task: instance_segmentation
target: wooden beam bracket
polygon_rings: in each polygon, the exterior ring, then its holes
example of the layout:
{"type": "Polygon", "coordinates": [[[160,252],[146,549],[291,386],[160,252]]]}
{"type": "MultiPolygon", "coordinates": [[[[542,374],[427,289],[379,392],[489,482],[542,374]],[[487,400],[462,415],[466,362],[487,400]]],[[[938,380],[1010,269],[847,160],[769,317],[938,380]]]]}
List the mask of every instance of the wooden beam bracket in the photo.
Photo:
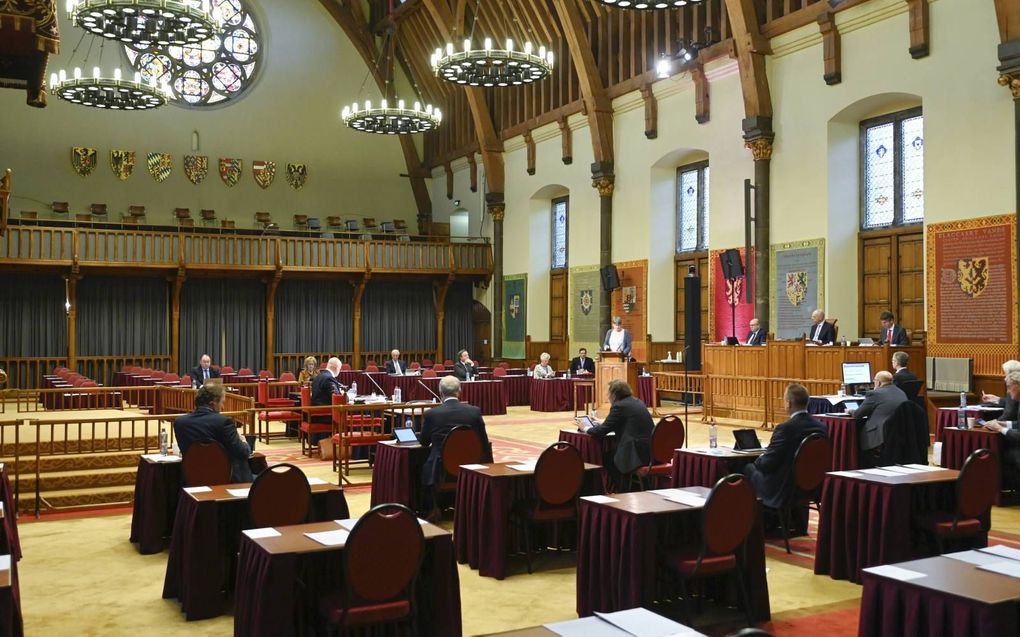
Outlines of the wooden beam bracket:
{"type": "Polygon", "coordinates": [[[823,40],[823,79],[827,85],[833,85],[841,83],[841,36],[835,23],[833,10],[829,10],[820,14],[817,21],[823,40]]]}
{"type": "Polygon", "coordinates": [[[707,123],[710,119],[710,100],[709,83],[705,73],[703,63],[699,60],[691,69],[691,74],[695,88],[695,118],[698,124],[702,124],[707,123]]]}
{"type": "Polygon", "coordinates": [[[452,200],[454,192],[454,174],[449,161],[443,163],[446,179],[446,196],[448,200],[452,200]]]}
{"type": "Polygon", "coordinates": [[[469,166],[470,188],[471,192],[476,193],[478,190],[478,176],[477,163],[474,152],[469,152],[466,157],[469,166]]]}
{"type": "Polygon", "coordinates": [[[914,60],[929,56],[930,51],[930,25],[928,0],[906,0],[908,7],[910,38],[909,52],[914,60]]]}
{"type": "Polygon", "coordinates": [[[651,83],[646,81],[639,88],[644,104],[645,128],[644,132],[646,139],[652,140],[657,138],[657,119],[658,115],[657,108],[657,100],[653,92],[651,83]]]}
{"type": "Polygon", "coordinates": [[[564,115],[557,120],[561,135],[561,159],[563,164],[568,165],[572,164],[572,131],[569,126],[567,119],[564,115]]]}
{"type": "Polygon", "coordinates": [[[526,174],[533,176],[536,172],[536,154],[535,143],[532,136],[531,131],[527,131],[522,135],[526,145],[527,165],[526,174]]]}

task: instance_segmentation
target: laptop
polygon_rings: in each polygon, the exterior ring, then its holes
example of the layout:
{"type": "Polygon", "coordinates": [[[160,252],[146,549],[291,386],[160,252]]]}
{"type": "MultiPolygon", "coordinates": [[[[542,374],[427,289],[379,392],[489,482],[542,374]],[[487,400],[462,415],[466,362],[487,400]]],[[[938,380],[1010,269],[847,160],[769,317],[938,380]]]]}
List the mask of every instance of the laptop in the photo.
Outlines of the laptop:
{"type": "Polygon", "coordinates": [[[415,433],[413,428],[409,427],[401,427],[399,428],[394,428],[393,432],[396,438],[396,445],[400,446],[409,445],[416,445],[420,444],[417,436],[415,433]]]}
{"type": "Polygon", "coordinates": [[[757,436],[755,430],[751,429],[738,429],[733,431],[735,441],[733,449],[736,452],[745,452],[756,453],[761,451],[762,447],[760,441],[757,436]]]}
{"type": "Polygon", "coordinates": [[[861,337],[858,342],[859,345],[864,346],[870,346],[875,345],[874,339],[866,337],[861,337]]]}
{"type": "Polygon", "coordinates": [[[844,401],[843,405],[846,413],[850,415],[854,414],[855,411],[859,408],[860,404],[855,401],[844,401]]]}
{"type": "Polygon", "coordinates": [[[592,427],[598,425],[592,419],[589,415],[582,415],[575,419],[581,428],[586,431],[592,427]]]}
{"type": "Polygon", "coordinates": [[[725,338],[726,345],[737,345],[739,344],[739,340],[737,337],[733,336],[729,336],[725,338]]]}

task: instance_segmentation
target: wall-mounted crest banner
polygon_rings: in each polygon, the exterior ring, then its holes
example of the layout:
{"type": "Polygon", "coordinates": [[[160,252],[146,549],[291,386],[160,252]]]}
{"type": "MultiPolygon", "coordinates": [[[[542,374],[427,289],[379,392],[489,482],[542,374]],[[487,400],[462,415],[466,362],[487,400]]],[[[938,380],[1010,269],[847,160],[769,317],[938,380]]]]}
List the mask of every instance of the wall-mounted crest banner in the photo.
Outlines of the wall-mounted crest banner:
{"type": "Polygon", "coordinates": [[[710,341],[718,341],[727,336],[735,336],[742,339],[747,333],[748,325],[755,312],[755,304],[746,302],[744,287],[749,277],[754,277],[755,253],[753,248],[749,259],[744,253],[744,248],[738,248],[745,275],[730,282],[724,276],[721,261],[721,255],[726,250],[714,250],[710,251],[709,310],[710,341]]]}
{"type": "Polygon", "coordinates": [[[632,350],[631,355],[639,360],[646,360],[647,332],[647,260],[615,262],[621,287],[610,293],[611,315],[621,317],[623,326],[632,334],[632,350]]]}
{"type": "Polygon", "coordinates": [[[568,349],[572,352],[583,346],[591,352],[599,350],[602,340],[599,312],[602,291],[599,267],[595,266],[582,266],[570,268],[568,275],[568,320],[570,345],[568,349]]]}
{"type": "Polygon", "coordinates": [[[80,177],[85,177],[91,174],[94,170],[97,164],[97,151],[95,148],[81,147],[72,147],[71,152],[71,163],[74,170],[80,177]]]}
{"type": "Polygon", "coordinates": [[[150,174],[156,182],[161,182],[165,181],[172,171],[173,163],[171,153],[149,153],[147,156],[147,166],[150,174]]]}
{"type": "Polygon", "coordinates": [[[219,171],[222,181],[229,187],[235,186],[239,181],[243,167],[243,160],[234,158],[219,158],[219,171]]]}
{"type": "Polygon", "coordinates": [[[525,337],[527,332],[526,328],[527,300],[527,274],[509,275],[503,277],[503,335],[502,354],[504,358],[522,359],[526,357],[525,337]]]}
{"type": "MultiPolygon", "coordinates": [[[[811,323],[811,314],[815,309],[824,307],[824,269],[825,239],[816,239],[770,246],[769,264],[772,295],[768,331],[783,339],[794,339],[805,333],[811,323]]],[[[743,338],[746,326],[743,331],[738,331],[738,337],[743,338]]]]}
{"type": "Polygon", "coordinates": [[[299,190],[305,185],[307,178],[307,168],[305,164],[289,163],[287,165],[287,181],[294,190],[299,190]]]}
{"type": "Polygon", "coordinates": [[[252,168],[253,176],[257,184],[263,189],[269,188],[275,177],[276,164],[273,162],[258,160],[252,161],[252,168]]]}
{"type": "Polygon", "coordinates": [[[136,154],[134,151],[120,150],[110,150],[110,163],[113,173],[122,181],[127,180],[132,174],[136,159],[136,154]]]}
{"type": "Polygon", "coordinates": [[[190,182],[196,185],[200,184],[206,178],[208,173],[209,161],[207,156],[186,155],[183,162],[184,170],[186,176],[190,182]]]}

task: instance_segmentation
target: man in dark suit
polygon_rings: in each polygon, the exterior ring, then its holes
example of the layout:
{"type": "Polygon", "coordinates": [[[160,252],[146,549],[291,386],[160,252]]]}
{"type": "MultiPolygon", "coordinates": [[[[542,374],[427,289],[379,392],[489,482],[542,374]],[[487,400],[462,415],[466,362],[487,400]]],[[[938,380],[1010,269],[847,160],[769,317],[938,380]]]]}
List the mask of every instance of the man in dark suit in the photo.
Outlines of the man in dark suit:
{"type": "MultiPolygon", "coordinates": [[[[316,406],[332,406],[332,396],[343,392],[344,387],[339,383],[338,378],[341,366],[340,359],[333,357],[328,360],[326,368],[320,371],[313,381],[311,388],[311,405],[316,406]]],[[[332,423],[332,413],[318,413],[310,416],[309,422],[322,423],[332,423]]],[[[329,433],[313,433],[311,444],[318,444],[319,440],[329,437],[329,433]]]]}
{"type": "MultiPolygon", "coordinates": [[[[1017,401],[1013,399],[1008,392],[1001,397],[997,395],[982,392],[982,403],[993,405],[1000,407],[1004,410],[999,419],[1008,420],[1017,420],[1018,406],[1017,401]]],[[[1014,360],[1008,360],[1001,366],[1006,380],[1012,372],[1020,371],[1020,361],[1014,360]]]]}
{"type": "Polygon", "coordinates": [[[391,359],[386,361],[385,369],[387,374],[394,374],[401,375],[405,373],[407,368],[405,361],[401,360],[399,350],[395,349],[391,351],[391,359]]]}
{"type": "Polygon", "coordinates": [[[569,367],[570,375],[575,375],[594,374],[595,370],[595,364],[593,359],[587,357],[587,350],[583,347],[579,349],[579,355],[571,360],[569,367]]]}
{"type": "Polygon", "coordinates": [[[831,324],[825,321],[825,312],[817,308],[811,315],[812,323],[808,333],[807,340],[815,343],[824,345],[833,343],[835,339],[835,331],[831,324]]]}
{"type": "Polygon", "coordinates": [[[220,374],[219,370],[211,367],[211,357],[207,354],[202,354],[199,365],[190,370],[190,375],[193,387],[201,387],[205,381],[211,378],[219,378],[220,374]]]}
{"type": "Polygon", "coordinates": [[[215,441],[222,445],[226,452],[231,464],[231,481],[236,483],[253,481],[253,477],[248,462],[252,449],[238,434],[235,423],[230,418],[219,414],[222,408],[225,390],[221,384],[211,383],[200,388],[196,394],[194,412],[178,417],[174,424],[174,434],[182,455],[186,455],[192,444],[215,441]]]}
{"type": "Polygon", "coordinates": [[[808,436],[817,432],[827,436],[827,429],[825,425],[811,417],[807,411],[809,396],[807,389],[799,384],[789,384],[784,395],[784,406],[789,416],[788,420],[776,427],[769,444],[764,453],[751,464],[745,466],[744,473],[751,482],[756,493],[766,506],[777,508],[783,506],[794,490],[793,475],[793,463],[795,454],[801,442],[808,436]]]}
{"type": "Polygon", "coordinates": [[[908,401],[906,394],[893,383],[893,375],[887,371],[880,371],[875,375],[874,390],[870,392],[860,406],[853,414],[860,428],[860,447],[862,451],[862,461],[868,466],[874,466],[880,455],[884,441],[884,425],[902,403],[908,401]]]}
{"type": "Polygon", "coordinates": [[[909,356],[906,352],[898,351],[892,354],[893,381],[896,386],[903,390],[909,400],[915,400],[920,389],[917,376],[907,368],[909,361],[909,356]]]}
{"type": "Polygon", "coordinates": [[[454,374],[458,380],[463,381],[471,380],[477,376],[476,366],[471,359],[467,350],[462,349],[458,353],[459,360],[454,364],[454,374]]]}
{"type": "Polygon", "coordinates": [[[910,342],[906,330],[902,326],[896,325],[894,315],[888,311],[884,311],[880,316],[880,320],[882,327],[879,344],[887,344],[897,346],[909,346],[910,342]]]}
{"type": "Polygon", "coordinates": [[[1017,405],[1020,400],[1020,371],[1012,371],[1006,377],[1007,396],[1011,401],[1011,405],[1007,405],[1007,409],[1012,408],[1012,413],[1005,412],[997,419],[984,423],[984,427],[990,431],[1003,434],[1002,464],[1003,474],[1003,485],[1011,487],[1016,491],[1020,491],[1020,437],[1020,432],[1017,413],[1017,405]]]}
{"type": "Polygon", "coordinates": [[[762,345],[766,344],[766,336],[765,331],[761,328],[759,320],[757,318],[753,318],[749,324],[749,330],[747,338],[745,340],[745,345],[762,345]]]}
{"type": "MultiPolygon", "coordinates": [[[[631,387],[622,379],[614,379],[609,382],[607,390],[608,398],[611,408],[603,423],[592,426],[578,427],[590,435],[603,438],[610,433],[615,433],[618,442],[611,469],[620,479],[628,476],[643,466],[648,466],[651,461],[651,437],[654,427],[652,419],[645,404],[640,399],[633,397],[631,387]]],[[[628,485],[627,480],[617,479],[618,484],[624,488],[628,485]]]]}

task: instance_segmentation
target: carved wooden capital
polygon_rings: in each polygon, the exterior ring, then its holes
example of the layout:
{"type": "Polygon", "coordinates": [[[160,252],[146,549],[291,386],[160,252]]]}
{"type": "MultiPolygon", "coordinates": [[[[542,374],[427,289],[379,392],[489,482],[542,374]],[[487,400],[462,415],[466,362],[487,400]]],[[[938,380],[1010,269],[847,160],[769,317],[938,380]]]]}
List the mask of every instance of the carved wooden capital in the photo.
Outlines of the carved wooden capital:
{"type": "Polygon", "coordinates": [[[614,177],[610,176],[601,176],[593,178],[592,183],[593,188],[597,189],[600,197],[611,197],[614,191],[614,177]]]}
{"type": "Polygon", "coordinates": [[[1001,74],[998,78],[998,85],[1009,88],[1014,99],[1020,99],[1020,79],[1007,74],[1001,74]]]}
{"type": "Polygon", "coordinates": [[[498,222],[502,222],[504,220],[505,212],[505,205],[501,204],[496,205],[490,205],[488,208],[489,213],[490,213],[494,221],[498,222]]]}
{"type": "Polygon", "coordinates": [[[764,137],[756,138],[745,141],[745,147],[751,150],[754,161],[771,159],[772,149],[772,139],[764,137]]]}

